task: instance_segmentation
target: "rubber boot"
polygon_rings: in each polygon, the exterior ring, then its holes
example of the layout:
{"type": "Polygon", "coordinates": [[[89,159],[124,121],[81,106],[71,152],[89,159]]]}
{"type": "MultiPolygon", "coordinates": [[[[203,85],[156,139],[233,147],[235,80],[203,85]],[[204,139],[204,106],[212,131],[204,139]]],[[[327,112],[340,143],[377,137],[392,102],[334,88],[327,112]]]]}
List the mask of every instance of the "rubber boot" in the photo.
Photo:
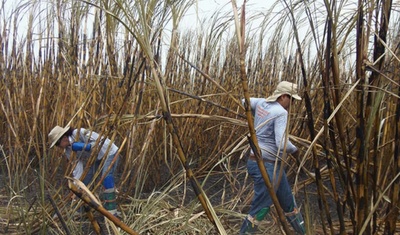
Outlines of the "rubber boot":
{"type": "Polygon", "coordinates": [[[249,215],[245,218],[241,228],[240,230],[240,234],[252,234],[258,231],[258,224],[264,219],[269,212],[270,209],[268,208],[263,208],[253,217],[250,215],[249,215]]]}
{"type": "Polygon", "coordinates": [[[298,209],[296,208],[292,211],[293,212],[285,213],[287,219],[297,234],[302,234],[302,235],[306,234],[305,225],[302,215],[298,209]]]}
{"type": "Polygon", "coordinates": [[[102,200],[103,198],[104,204],[103,202],[103,207],[107,210],[111,212],[117,209],[116,200],[115,188],[112,188],[104,190],[102,200]]]}
{"type": "Polygon", "coordinates": [[[250,234],[254,234],[258,229],[258,224],[254,218],[249,215],[244,219],[244,220],[240,230],[240,235],[250,234]]]}
{"type": "Polygon", "coordinates": [[[112,214],[116,216],[119,216],[119,212],[117,210],[116,195],[114,181],[112,177],[111,176],[107,176],[104,180],[103,185],[105,189],[103,192],[102,197],[103,203],[103,207],[112,214]]]}

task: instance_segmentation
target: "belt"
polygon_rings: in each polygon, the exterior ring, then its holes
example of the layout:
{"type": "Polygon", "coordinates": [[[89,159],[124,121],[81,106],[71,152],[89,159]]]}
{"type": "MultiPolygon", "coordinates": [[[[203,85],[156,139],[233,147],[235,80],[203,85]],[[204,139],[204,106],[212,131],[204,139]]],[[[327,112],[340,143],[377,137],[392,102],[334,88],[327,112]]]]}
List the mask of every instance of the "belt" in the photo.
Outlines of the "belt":
{"type": "MultiPolygon", "coordinates": [[[[250,154],[248,158],[250,160],[257,161],[257,160],[254,154],[250,154]]],[[[275,161],[273,160],[262,158],[263,161],[269,163],[275,164],[275,161]]]]}

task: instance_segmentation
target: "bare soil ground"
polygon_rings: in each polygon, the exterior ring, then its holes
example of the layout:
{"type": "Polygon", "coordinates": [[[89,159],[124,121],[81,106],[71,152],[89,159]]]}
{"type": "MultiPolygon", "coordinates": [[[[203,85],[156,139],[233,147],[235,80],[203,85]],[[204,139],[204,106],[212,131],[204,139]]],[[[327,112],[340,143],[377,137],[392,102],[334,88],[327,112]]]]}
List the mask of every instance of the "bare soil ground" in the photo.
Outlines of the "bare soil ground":
{"type": "MultiPolygon", "coordinates": [[[[222,223],[228,234],[237,234],[244,218],[249,210],[252,194],[252,184],[251,179],[246,176],[245,159],[238,163],[240,169],[236,172],[232,172],[232,177],[228,177],[220,172],[213,172],[212,174],[199,176],[196,177],[203,188],[211,203],[219,216],[222,223]]],[[[321,222],[327,218],[322,219],[321,211],[318,205],[318,198],[315,183],[304,186],[296,195],[296,200],[298,205],[301,209],[303,216],[310,225],[312,230],[310,234],[330,234],[329,230],[324,230],[321,222]]],[[[179,206],[188,207],[194,203],[199,203],[192,186],[188,182],[171,192],[169,196],[177,198],[170,206],[181,207],[179,206]],[[176,204],[181,202],[181,205],[176,204]]],[[[276,215],[275,210],[271,210],[271,212],[261,224],[259,234],[284,234],[276,215]]],[[[95,234],[93,230],[93,226],[86,215],[77,213],[74,217],[74,226],[80,227],[82,234],[95,234]]],[[[0,178],[0,207],[3,215],[6,215],[7,209],[10,202],[6,189],[8,180],[4,176],[0,178]]],[[[336,205],[329,196],[327,198],[332,221],[334,225],[334,229],[338,231],[338,221],[336,212],[336,205]]],[[[6,227],[11,228],[13,222],[2,216],[0,219],[0,234],[13,234],[6,227]]],[[[103,216],[95,212],[94,215],[100,226],[102,231],[106,234],[113,234],[105,223],[103,216]]],[[[30,191],[31,197],[25,200],[32,202],[40,188],[30,185],[30,191]]],[[[346,224],[347,234],[352,234],[352,226],[349,220],[346,224]]],[[[129,203],[129,201],[119,195],[119,204],[123,207],[124,203],[129,203]]],[[[290,182],[294,182],[294,178],[292,173],[288,172],[290,182]]],[[[304,175],[300,175],[299,183],[307,177],[304,175]]],[[[218,234],[215,230],[206,234],[218,234]]],[[[147,198],[149,194],[144,193],[142,198],[147,198]]],[[[205,223],[208,223],[204,215],[202,215],[205,223]]],[[[49,232],[49,235],[57,234],[49,232]]],[[[346,215],[346,219],[350,215],[346,215]]]]}

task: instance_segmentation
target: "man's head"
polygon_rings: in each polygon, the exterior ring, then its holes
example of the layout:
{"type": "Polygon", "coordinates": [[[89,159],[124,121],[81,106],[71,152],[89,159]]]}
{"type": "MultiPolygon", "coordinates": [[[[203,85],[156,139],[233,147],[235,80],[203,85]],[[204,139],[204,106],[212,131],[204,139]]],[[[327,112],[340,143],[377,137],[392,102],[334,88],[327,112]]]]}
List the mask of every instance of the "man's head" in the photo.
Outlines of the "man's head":
{"type": "Polygon", "coordinates": [[[50,132],[48,135],[50,143],[51,143],[50,146],[51,149],[54,145],[58,145],[57,146],[61,143],[58,143],[61,141],[65,134],[70,128],[69,126],[64,127],[64,128],[59,126],[55,126],[50,132]]]}
{"type": "Polygon", "coordinates": [[[277,101],[286,109],[288,109],[290,105],[293,100],[301,100],[301,97],[298,95],[297,90],[297,84],[285,81],[281,81],[277,86],[275,90],[272,95],[267,98],[267,102],[272,102],[277,101]]]}

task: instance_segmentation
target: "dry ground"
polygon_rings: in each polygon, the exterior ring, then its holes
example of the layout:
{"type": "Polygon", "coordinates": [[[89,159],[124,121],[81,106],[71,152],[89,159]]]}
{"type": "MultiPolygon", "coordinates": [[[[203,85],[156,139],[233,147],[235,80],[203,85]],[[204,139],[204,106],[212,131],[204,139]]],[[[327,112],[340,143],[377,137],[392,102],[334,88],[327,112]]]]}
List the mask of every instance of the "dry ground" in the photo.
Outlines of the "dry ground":
{"type": "MultiPolygon", "coordinates": [[[[251,179],[246,178],[245,160],[242,160],[239,164],[238,172],[233,174],[235,181],[229,180],[220,172],[213,173],[208,176],[199,176],[198,181],[202,184],[204,184],[203,188],[218,214],[221,215],[220,219],[228,234],[237,234],[241,225],[243,218],[249,209],[252,191],[251,179]],[[237,193],[238,188],[243,189],[239,197],[237,193]],[[232,213],[226,212],[232,208],[232,213]]],[[[303,216],[305,216],[306,202],[308,207],[312,230],[312,234],[325,234],[321,225],[321,214],[319,209],[315,184],[309,184],[302,189],[296,196],[297,203],[302,209],[303,216]]],[[[17,221],[11,220],[7,214],[11,207],[15,207],[15,203],[10,203],[7,188],[8,186],[3,176],[0,181],[0,209],[1,213],[0,224],[0,234],[23,234],[23,225],[18,225],[17,221]],[[22,232],[22,233],[11,233],[13,232],[22,232]]],[[[176,207],[183,213],[187,212],[186,208],[192,207],[198,201],[190,184],[188,183],[184,186],[182,185],[169,193],[169,198],[175,199],[167,202],[172,213],[176,207]]],[[[263,222],[260,227],[260,234],[273,234],[278,235],[283,233],[274,210],[271,210],[271,212],[263,222]]],[[[79,227],[83,234],[94,234],[93,227],[85,214],[76,213],[73,220],[75,226],[79,227]]],[[[120,194],[118,199],[121,209],[126,214],[132,200],[126,192],[120,194]]],[[[207,234],[218,234],[210,225],[205,215],[201,213],[201,207],[197,206],[200,211],[190,212],[202,214],[197,219],[208,227],[207,234]]],[[[102,215],[95,211],[95,216],[105,234],[113,234],[105,224],[102,215]]],[[[334,222],[334,228],[338,230],[339,226],[335,210],[336,207],[333,201],[329,201],[332,218],[334,222]]],[[[348,234],[353,234],[350,219],[346,223],[348,234]]],[[[144,192],[142,196],[143,201],[149,198],[152,192],[144,192]]],[[[128,224],[132,222],[125,217],[121,219],[128,224]]],[[[189,234],[191,233],[180,233],[175,231],[168,234],[189,234]]],[[[35,192],[31,191],[32,197],[36,197],[35,192]]],[[[33,202],[32,198],[27,198],[26,201],[33,202]]],[[[294,177],[289,177],[289,180],[293,181],[294,177]]],[[[194,232],[191,234],[200,234],[202,233],[194,232]]],[[[166,209],[160,207],[160,211],[166,209]]],[[[49,235],[56,234],[49,232],[49,235]]],[[[30,187],[39,189],[31,185],[30,187]]],[[[400,232],[400,222],[399,224],[399,234],[400,232]]]]}

